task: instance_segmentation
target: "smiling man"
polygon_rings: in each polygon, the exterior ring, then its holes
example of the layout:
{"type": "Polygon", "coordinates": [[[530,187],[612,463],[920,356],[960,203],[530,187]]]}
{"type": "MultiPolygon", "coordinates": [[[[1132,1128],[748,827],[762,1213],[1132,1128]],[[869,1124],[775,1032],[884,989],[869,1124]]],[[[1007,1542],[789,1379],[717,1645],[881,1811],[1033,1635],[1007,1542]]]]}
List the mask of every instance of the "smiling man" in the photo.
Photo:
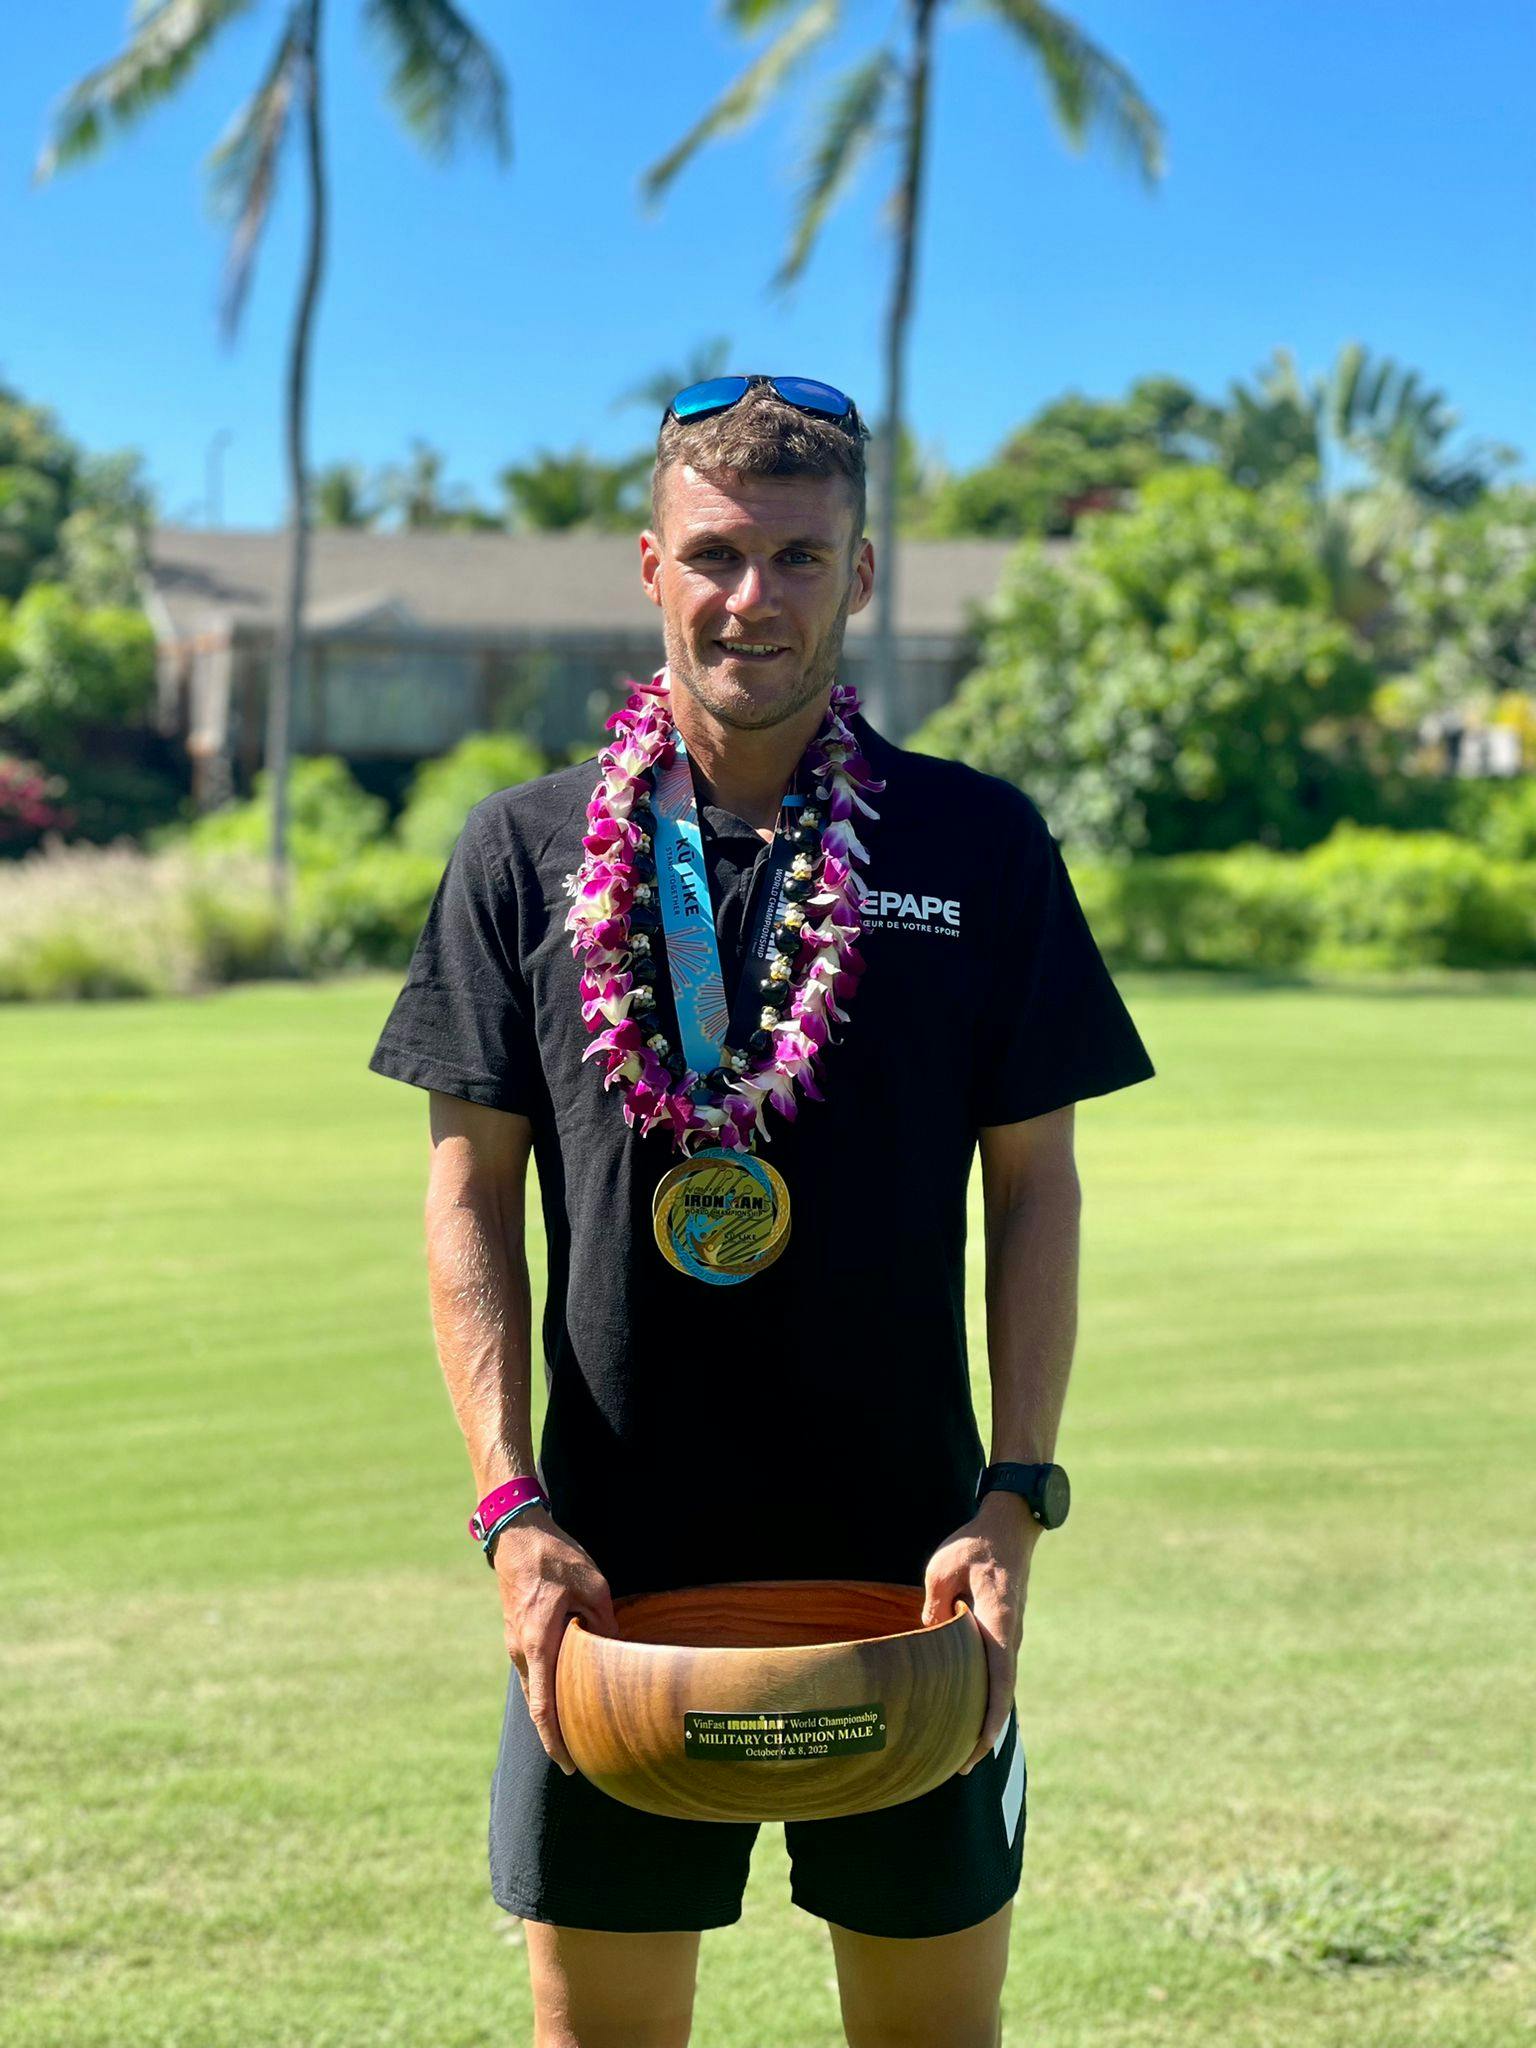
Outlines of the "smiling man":
{"type": "Polygon", "coordinates": [[[1013,1696],[1026,1588],[1037,1537],[1066,1518],[1066,1474],[1052,1461],[1075,1339],[1080,1189],[1073,1148],[1074,1103],[1149,1077],[1153,1067],[1087,929],[1057,844],[1026,794],[964,766],[903,752],[873,729],[840,671],[847,617],[869,604],[877,566],[864,530],[866,429],[845,395],[812,379],[738,376],[681,391],[663,417],[639,575],[661,618],[667,664],[613,718],[614,741],[596,758],[485,800],[470,812],[371,1066],[431,1092],[427,1248],[438,1355],[468,1448],[478,1501],[471,1528],[497,1575],[511,1666],[489,1810],[492,1894],[525,1922],[539,2048],[682,2048],[690,2029],[700,1930],[738,1919],[756,1827],[665,1819],[619,1804],[575,1773],[555,1715],[554,1664],[569,1617],[611,1631],[616,1595],[750,1578],[879,1580],[921,1587],[925,1621],[969,1602],[988,1646],[989,1706],[967,1764],[934,1792],[873,1813],[786,1826],[793,1901],[828,1922],[851,2048],[994,2048],[1025,1826],[1025,1764],[1013,1696]],[[965,1324],[966,1184],[980,1153],[992,1439],[985,1455],[971,1399],[965,1324]],[[538,1170],[550,1278],[542,1331],[548,1412],[535,1457],[523,1192],[530,1153],[538,1170]]]}

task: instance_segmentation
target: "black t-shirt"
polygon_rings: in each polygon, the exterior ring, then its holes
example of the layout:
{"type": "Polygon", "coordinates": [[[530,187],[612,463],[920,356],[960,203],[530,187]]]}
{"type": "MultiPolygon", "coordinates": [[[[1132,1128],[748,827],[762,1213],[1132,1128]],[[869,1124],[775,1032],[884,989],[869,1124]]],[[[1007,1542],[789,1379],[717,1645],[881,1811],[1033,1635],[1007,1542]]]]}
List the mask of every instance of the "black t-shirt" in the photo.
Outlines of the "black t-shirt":
{"type": "MultiPolygon", "coordinates": [[[[859,716],[852,722],[873,773],[887,785],[857,829],[869,851],[861,949],[867,967],[814,1071],[825,1100],[801,1099],[794,1123],[766,1108],[769,1158],[790,1189],[793,1231],[777,1261],[737,1286],[706,1286],[674,1270],[654,1243],[650,1208],[657,1181],[680,1156],[666,1132],[637,1135],[591,1059],[568,930],[565,878],[580,865],[596,759],[489,797],[471,809],[370,1065],[381,1074],[530,1118],[549,1249],[543,1337],[548,1398],[539,1464],[556,1520],[589,1549],[616,1593],[757,1577],[838,1577],[920,1582],[928,1555],[971,1511],[984,1457],[970,1395],[963,1303],[967,1188],[978,1128],[1021,1121],[1152,1076],[1154,1067],[1092,939],[1056,842],[1031,799],[1000,779],[894,747],[859,716]]],[[[744,822],[706,803],[700,817],[728,994],[739,977],[753,883],[767,870],[767,844],[744,822]]]]}

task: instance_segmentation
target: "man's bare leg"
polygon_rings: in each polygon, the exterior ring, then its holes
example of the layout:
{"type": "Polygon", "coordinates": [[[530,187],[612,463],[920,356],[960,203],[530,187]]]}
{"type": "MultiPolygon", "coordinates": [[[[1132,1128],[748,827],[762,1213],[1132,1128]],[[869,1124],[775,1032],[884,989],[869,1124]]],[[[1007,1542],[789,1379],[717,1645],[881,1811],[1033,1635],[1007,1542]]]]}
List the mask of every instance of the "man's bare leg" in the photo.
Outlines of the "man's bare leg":
{"type": "Polygon", "coordinates": [[[859,1934],[829,1922],[838,1977],[843,2023],[849,2048],[1001,2048],[1000,1995],[1006,1971],[1012,1900],[989,1919],[954,1934],[930,1938],[896,1939],[859,1934]]]}
{"type": "Polygon", "coordinates": [[[535,2010],[534,2048],[686,2048],[690,2033],[700,1936],[697,1932],[624,1933],[572,1928],[525,1919],[524,1926],[535,2010]]]}

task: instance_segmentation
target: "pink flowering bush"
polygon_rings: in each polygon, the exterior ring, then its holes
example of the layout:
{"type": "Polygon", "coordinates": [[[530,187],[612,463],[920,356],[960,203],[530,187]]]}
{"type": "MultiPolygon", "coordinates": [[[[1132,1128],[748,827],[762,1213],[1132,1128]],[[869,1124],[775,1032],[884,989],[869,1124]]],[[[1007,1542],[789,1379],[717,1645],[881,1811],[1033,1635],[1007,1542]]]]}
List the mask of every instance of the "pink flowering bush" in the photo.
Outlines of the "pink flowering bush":
{"type": "Polygon", "coordinates": [[[13,754],[0,753],[0,852],[35,843],[45,832],[67,832],[75,821],[75,813],[64,800],[68,788],[62,776],[51,774],[36,762],[13,754]]]}

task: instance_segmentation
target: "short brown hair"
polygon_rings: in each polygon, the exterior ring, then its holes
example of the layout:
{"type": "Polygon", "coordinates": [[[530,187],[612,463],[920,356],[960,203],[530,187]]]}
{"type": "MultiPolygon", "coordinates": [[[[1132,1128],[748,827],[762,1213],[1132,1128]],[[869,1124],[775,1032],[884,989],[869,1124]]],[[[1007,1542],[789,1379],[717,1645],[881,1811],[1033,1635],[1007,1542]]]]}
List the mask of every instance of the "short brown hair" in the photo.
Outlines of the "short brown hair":
{"type": "Polygon", "coordinates": [[[779,476],[843,476],[849,483],[854,512],[853,555],[863,537],[867,506],[864,444],[870,437],[856,410],[845,421],[811,414],[785,402],[768,383],[753,387],[732,407],[697,421],[681,422],[669,412],[660,427],[652,479],[652,526],[660,533],[662,486],[667,469],[681,462],[706,475],[779,476]]]}

